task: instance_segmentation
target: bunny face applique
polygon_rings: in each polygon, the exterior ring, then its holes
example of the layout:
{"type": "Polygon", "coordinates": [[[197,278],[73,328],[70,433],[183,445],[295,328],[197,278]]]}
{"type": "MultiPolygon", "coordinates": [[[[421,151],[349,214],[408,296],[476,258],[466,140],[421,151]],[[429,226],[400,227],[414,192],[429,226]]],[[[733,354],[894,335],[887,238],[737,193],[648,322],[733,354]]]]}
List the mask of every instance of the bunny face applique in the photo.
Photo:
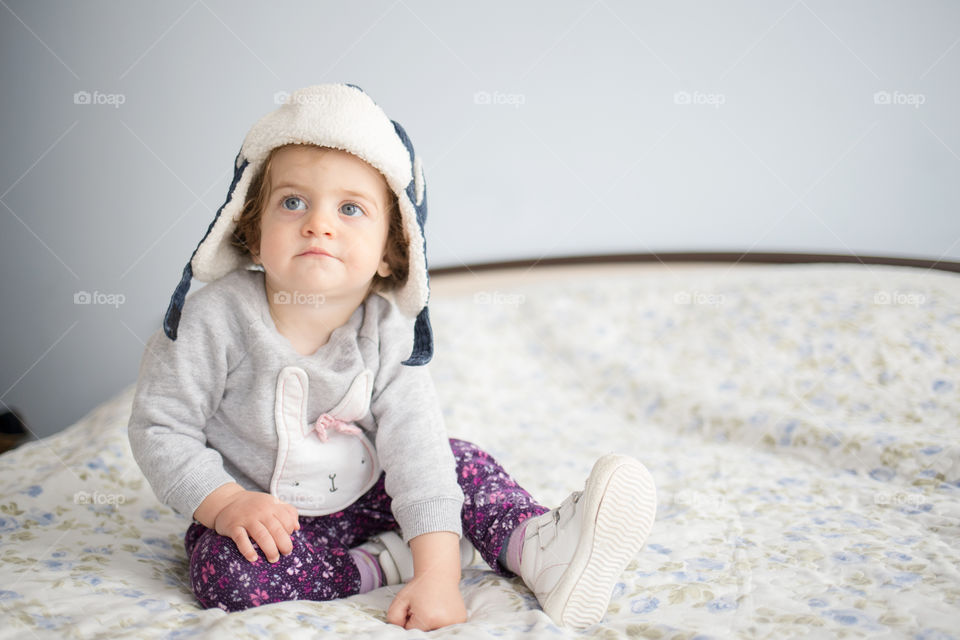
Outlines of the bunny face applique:
{"type": "Polygon", "coordinates": [[[278,376],[275,411],[275,420],[279,442],[275,466],[270,485],[270,493],[297,508],[300,515],[311,516],[328,515],[342,510],[354,502],[375,484],[382,471],[374,446],[354,422],[365,416],[369,410],[374,375],[366,369],[356,377],[345,395],[335,408],[311,422],[306,416],[309,381],[306,372],[300,367],[290,366],[284,368],[278,376]]]}

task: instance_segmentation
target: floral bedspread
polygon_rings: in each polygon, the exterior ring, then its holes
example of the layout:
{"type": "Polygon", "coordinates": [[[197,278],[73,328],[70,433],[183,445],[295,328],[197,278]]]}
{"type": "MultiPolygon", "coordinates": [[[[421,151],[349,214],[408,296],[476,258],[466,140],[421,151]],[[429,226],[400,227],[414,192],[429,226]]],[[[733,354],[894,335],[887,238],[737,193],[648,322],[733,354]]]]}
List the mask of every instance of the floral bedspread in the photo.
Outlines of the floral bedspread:
{"type": "MultiPolygon", "coordinates": [[[[852,265],[792,265],[648,270],[624,268],[608,274],[532,281],[519,273],[509,287],[434,297],[430,304],[438,352],[431,367],[445,410],[448,432],[486,447],[538,500],[551,507],[582,485],[596,457],[612,450],[643,460],[657,480],[660,503],[652,536],[622,574],[605,620],[582,633],[587,637],[710,638],[960,638],[960,276],[911,268],[852,265]]],[[[0,638],[417,637],[385,622],[391,587],[336,602],[299,601],[267,605],[234,614],[199,608],[190,591],[182,537],[189,522],[158,502],[133,460],[126,437],[132,385],[61,433],[0,456],[0,638]]],[[[571,637],[579,634],[553,625],[520,580],[497,577],[477,557],[461,582],[470,621],[432,633],[432,637],[571,637]]]]}

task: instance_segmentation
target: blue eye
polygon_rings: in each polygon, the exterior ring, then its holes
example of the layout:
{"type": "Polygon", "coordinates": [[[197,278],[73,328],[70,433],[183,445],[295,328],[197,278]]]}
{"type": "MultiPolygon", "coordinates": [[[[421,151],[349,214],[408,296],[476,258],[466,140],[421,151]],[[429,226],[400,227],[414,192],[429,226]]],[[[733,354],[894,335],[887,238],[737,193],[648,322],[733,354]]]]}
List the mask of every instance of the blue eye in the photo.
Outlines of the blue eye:
{"type": "Polygon", "coordinates": [[[347,203],[342,205],[340,209],[341,213],[349,217],[353,217],[362,216],[364,213],[363,209],[357,205],[353,203],[347,203]]]}
{"type": "Polygon", "coordinates": [[[289,196],[283,199],[282,204],[283,208],[294,211],[299,210],[305,209],[305,204],[303,200],[299,197],[295,196],[289,196]],[[301,206],[288,206],[291,202],[296,203],[300,203],[301,206]]]}

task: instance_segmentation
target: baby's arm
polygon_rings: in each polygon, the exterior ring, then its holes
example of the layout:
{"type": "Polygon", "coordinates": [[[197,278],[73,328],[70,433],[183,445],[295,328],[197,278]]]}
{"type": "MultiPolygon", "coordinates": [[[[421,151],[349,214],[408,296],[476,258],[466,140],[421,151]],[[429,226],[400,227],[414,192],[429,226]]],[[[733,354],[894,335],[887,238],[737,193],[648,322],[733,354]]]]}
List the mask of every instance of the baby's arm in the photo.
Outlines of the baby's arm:
{"type": "Polygon", "coordinates": [[[128,437],[133,455],[159,500],[189,519],[204,498],[223,485],[235,483],[236,478],[226,471],[223,457],[218,449],[208,445],[206,425],[216,412],[224,396],[229,371],[234,368],[243,356],[242,345],[237,343],[230,328],[236,323],[223,309],[227,297],[222,290],[210,286],[190,297],[189,311],[181,318],[179,338],[175,341],[168,338],[161,329],[155,332],[148,341],[142,358],[128,426],[128,437]]]}
{"type": "Polygon", "coordinates": [[[462,529],[461,518],[463,495],[457,480],[456,465],[444,424],[439,401],[428,369],[401,364],[409,356],[411,328],[407,320],[401,320],[395,308],[374,300],[384,315],[380,318],[379,365],[372,396],[370,410],[377,423],[376,442],[377,452],[385,474],[385,490],[392,499],[391,509],[414,555],[414,578],[397,595],[388,611],[387,621],[410,629],[433,629],[466,621],[466,611],[459,588],[460,570],[459,536],[462,529]]]}
{"type": "Polygon", "coordinates": [[[194,513],[194,517],[197,521],[220,534],[231,538],[242,555],[253,564],[259,559],[250,541],[252,536],[270,563],[277,562],[279,554],[288,555],[292,550],[291,534],[300,527],[296,508],[266,493],[245,490],[238,484],[234,482],[220,486],[206,497],[194,513]]]}
{"type": "Polygon", "coordinates": [[[395,597],[387,613],[387,622],[409,629],[433,630],[452,624],[465,622],[467,618],[464,602],[459,589],[459,582],[461,578],[459,536],[452,532],[441,531],[419,535],[409,541],[414,561],[414,577],[395,597]]]}

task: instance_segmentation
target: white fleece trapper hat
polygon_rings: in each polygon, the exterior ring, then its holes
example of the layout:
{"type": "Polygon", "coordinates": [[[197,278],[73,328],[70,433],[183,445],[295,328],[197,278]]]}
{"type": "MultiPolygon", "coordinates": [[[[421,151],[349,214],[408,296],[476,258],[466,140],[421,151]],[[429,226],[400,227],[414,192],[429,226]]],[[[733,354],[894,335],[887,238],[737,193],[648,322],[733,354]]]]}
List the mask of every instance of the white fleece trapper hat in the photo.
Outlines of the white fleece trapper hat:
{"type": "Polygon", "coordinates": [[[413,352],[403,365],[417,366],[428,363],[433,356],[433,340],[427,306],[429,291],[425,238],[423,230],[427,212],[426,191],[421,162],[402,126],[388,117],[361,88],[349,84],[322,84],[301,89],[289,95],[284,105],[260,119],[249,131],[236,158],[233,179],[226,199],[184,268],[182,278],[171,298],[163,323],[164,332],[172,340],[176,340],[179,321],[192,278],[210,283],[239,268],[248,268],[254,264],[248,255],[232,245],[231,240],[251,182],[273,148],[293,143],[313,144],[340,149],[356,155],[381,172],[397,199],[408,244],[409,266],[407,279],[403,286],[389,293],[403,315],[415,318],[413,352]]]}

